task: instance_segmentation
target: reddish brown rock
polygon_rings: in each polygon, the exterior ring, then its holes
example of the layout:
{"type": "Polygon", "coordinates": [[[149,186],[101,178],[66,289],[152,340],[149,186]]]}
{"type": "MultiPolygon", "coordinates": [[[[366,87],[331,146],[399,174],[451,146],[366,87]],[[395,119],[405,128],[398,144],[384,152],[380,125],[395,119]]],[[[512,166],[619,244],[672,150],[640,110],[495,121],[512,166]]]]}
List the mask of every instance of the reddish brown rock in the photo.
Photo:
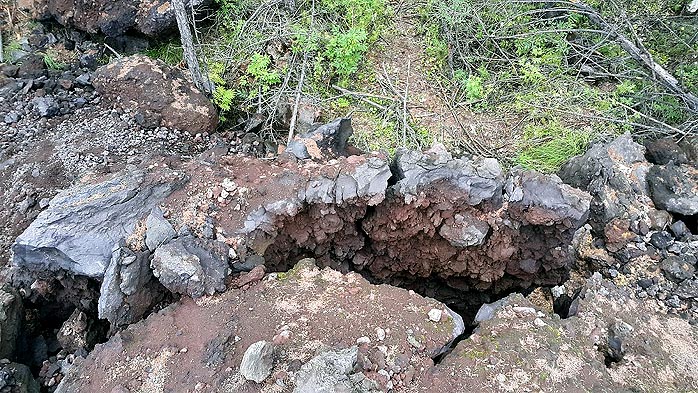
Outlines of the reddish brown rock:
{"type": "Polygon", "coordinates": [[[162,62],[143,55],[136,55],[122,58],[98,69],[95,73],[93,84],[99,93],[107,100],[115,105],[136,111],[142,117],[144,124],[154,127],[163,126],[187,131],[193,134],[214,132],[218,123],[217,111],[211,102],[186,79],[181,71],[162,62]]]}

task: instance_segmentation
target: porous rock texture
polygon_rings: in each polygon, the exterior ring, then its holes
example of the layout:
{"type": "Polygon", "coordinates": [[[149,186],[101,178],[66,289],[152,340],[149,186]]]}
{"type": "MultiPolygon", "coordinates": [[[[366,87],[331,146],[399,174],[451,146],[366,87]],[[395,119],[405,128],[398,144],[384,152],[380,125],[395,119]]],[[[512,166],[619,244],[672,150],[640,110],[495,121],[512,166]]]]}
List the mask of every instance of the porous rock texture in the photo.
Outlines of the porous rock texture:
{"type": "MultiPolygon", "coordinates": [[[[133,30],[151,37],[161,36],[176,29],[176,22],[173,8],[169,0],[123,0],[119,1],[107,0],[84,1],[78,0],[18,0],[19,8],[30,12],[35,19],[46,19],[53,18],[64,26],[78,29],[90,33],[102,33],[109,37],[117,37],[133,30]]],[[[205,0],[184,0],[185,5],[199,7],[212,2],[205,0]]]]}
{"type": "Polygon", "coordinates": [[[669,212],[687,216],[698,215],[698,167],[687,165],[676,165],[671,163],[663,166],[658,165],[651,168],[648,179],[652,197],[658,208],[663,209],[669,212]]]}
{"type": "Polygon", "coordinates": [[[589,223],[575,236],[574,247],[582,270],[601,271],[620,285],[632,284],[639,297],[657,299],[667,306],[670,313],[683,316],[693,323],[698,322],[698,289],[696,285],[695,265],[698,260],[698,216],[695,212],[698,183],[696,164],[695,147],[685,141],[679,143],[666,139],[648,142],[647,149],[632,140],[631,135],[623,135],[610,142],[593,145],[584,155],[572,159],[560,172],[561,178],[573,185],[588,190],[593,197],[589,223]]]}
{"type": "Polygon", "coordinates": [[[205,294],[211,295],[226,289],[225,281],[230,272],[228,265],[228,247],[217,242],[209,242],[190,236],[183,236],[169,242],[157,248],[154,253],[151,264],[155,277],[172,293],[185,294],[191,297],[199,297],[205,294]]]}
{"type": "Polygon", "coordinates": [[[367,270],[375,277],[387,279],[394,275],[422,278],[437,276],[455,288],[502,291],[514,287],[557,284],[566,277],[573,259],[567,247],[576,229],[586,220],[590,199],[588,194],[563,184],[556,176],[546,176],[529,171],[515,171],[506,176],[494,159],[455,159],[442,149],[434,149],[425,153],[406,151],[398,155],[395,163],[400,180],[392,187],[385,202],[376,207],[375,212],[362,222],[362,227],[371,242],[354,257],[355,265],[367,270]]]}
{"type": "Polygon", "coordinates": [[[483,321],[472,336],[458,344],[452,353],[432,369],[430,377],[421,380],[421,391],[440,392],[509,392],[528,391],[555,392],[688,392],[698,390],[698,379],[694,371],[698,364],[698,328],[679,317],[667,315],[656,302],[639,299],[626,287],[619,287],[603,278],[598,273],[587,281],[579,298],[576,315],[566,319],[540,311],[520,294],[510,295],[499,304],[490,319],[483,321]]]}
{"type": "Polygon", "coordinates": [[[193,134],[214,132],[218,122],[217,111],[212,103],[186,79],[181,71],[168,65],[161,61],[152,59],[144,55],[134,55],[121,58],[107,65],[100,67],[94,74],[93,84],[98,92],[108,101],[122,108],[135,111],[142,119],[142,123],[155,127],[162,126],[187,131],[193,134]]]}
{"type": "Polygon", "coordinates": [[[423,377],[433,355],[438,353],[463,331],[462,323],[449,316],[438,322],[429,321],[427,313],[436,307],[449,315],[444,305],[406,290],[384,285],[372,285],[356,273],[342,274],[329,268],[319,269],[309,260],[304,260],[288,273],[273,274],[246,290],[231,290],[220,295],[193,300],[185,299],[129,327],[95,349],[86,359],[72,367],[56,392],[175,391],[198,386],[201,391],[222,392],[294,391],[309,392],[325,382],[317,375],[328,370],[317,363],[333,363],[342,370],[335,371],[336,380],[355,386],[377,386],[384,392],[388,386],[413,385],[423,377]],[[270,375],[259,384],[245,379],[240,372],[241,361],[249,346],[264,340],[274,347],[275,360],[270,375]],[[316,355],[331,351],[348,350],[353,356],[325,354],[318,359],[316,355]],[[341,367],[334,361],[341,357],[351,363],[341,367]]]}

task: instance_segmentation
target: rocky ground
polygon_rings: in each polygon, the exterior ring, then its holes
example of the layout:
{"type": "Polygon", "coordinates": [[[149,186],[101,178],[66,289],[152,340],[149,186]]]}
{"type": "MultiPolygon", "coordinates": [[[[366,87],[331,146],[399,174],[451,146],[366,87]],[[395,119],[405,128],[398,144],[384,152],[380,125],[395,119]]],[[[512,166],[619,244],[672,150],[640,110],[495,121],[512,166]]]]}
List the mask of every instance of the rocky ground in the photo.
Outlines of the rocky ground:
{"type": "MultiPolygon", "coordinates": [[[[401,150],[392,158],[378,153],[358,152],[346,143],[352,132],[351,119],[337,119],[319,127],[307,127],[280,153],[258,136],[235,130],[219,130],[216,110],[178,68],[138,55],[115,58],[103,66],[106,50],[83,33],[66,34],[52,25],[37,25],[0,71],[0,226],[0,264],[4,267],[0,298],[0,392],[353,392],[536,391],[641,392],[697,391],[698,311],[698,154],[696,141],[662,139],[640,144],[627,135],[593,145],[584,155],[571,159],[556,176],[500,166],[496,160],[479,157],[454,157],[439,144],[424,152],[401,150]],[[75,58],[64,70],[49,69],[41,51],[61,46],[75,58]]],[[[127,30],[154,36],[174,26],[166,3],[145,8],[136,0],[96,18],[57,19],[72,28],[114,37],[127,30]]],[[[58,0],[29,3],[38,17],[91,14],[105,5],[98,1],[88,10],[58,0]]]]}

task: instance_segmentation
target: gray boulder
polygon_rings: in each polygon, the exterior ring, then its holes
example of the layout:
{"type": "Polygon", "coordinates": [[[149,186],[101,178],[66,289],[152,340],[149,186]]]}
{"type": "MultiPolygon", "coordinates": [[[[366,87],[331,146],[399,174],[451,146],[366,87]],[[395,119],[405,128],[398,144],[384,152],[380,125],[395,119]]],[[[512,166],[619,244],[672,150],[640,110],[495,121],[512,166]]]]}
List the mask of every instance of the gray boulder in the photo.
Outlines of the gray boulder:
{"type": "Polygon", "coordinates": [[[58,105],[54,99],[50,97],[38,97],[31,100],[34,107],[34,111],[41,117],[49,117],[57,115],[60,113],[60,109],[58,105]]]}
{"type": "Polygon", "coordinates": [[[644,147],[634,142],[630,134],[624,134],[607,144],[603,143],[594,144],[584,155],[572,158],[559,172],[559,176],[566,183],[589,192],[593,198],[591,203],[590,222],[593,228],[599,233],[603,233],[605,226],[614,219],[626,219],[634,223],[644,222],[649,226],[648,212],[654,210],[647,183],[647,175],[652,166],[645,158],[645,151],[644,147]]]}
{"type": "Polygon", "coordinates": [[[83,312],[76,309],[66,321],[62,325],[57,334],[57,339],[63,349],[71,353],[81,349],[87,351],[91,350],[97,342],[98,338],[98,332],[92,326],[94,321],[83,312]]]}
{"type": "Polygon", "coordinates": [[[274,365],[274,348],[272,343],[265,341],[258,341],[249,346],[245,352],[241,361],[240,372],[245,379],[259,383],[263,382],[270,375],[274,365]]]}
{"type": "Polygon", "coordinates": [[[346,154],[347,141],[353,133],[353,129],[349,118],[339,118],[327,124],[322,125],[311,131],[296,136],[287,146],[287,150],[300,159],[308,159],[306,158],[320,159],[324,157],[332,157],[346,154]]]}
{"type": "Polygon", "coordinates": [[[321,353],[313,358],[302,366],[296,376],[296,385],[292,393],[311,393],[368,392],[379,391],[376,385],[367,381],[362,373],[354,373],[354,367],[358,358],[358,348],[354,346],[349,348],[338,350],[329,350],[321,353]]]}
{"type": "Polygon", "coordinates": [[[149,250],[154,251],[159,246],[168,242],[176,236],[176,232],[171,224],[164,218],[163,213],[160,208],[155,207],[151,212],[146,221],[146,234],[145,243],[149,250]]]}
{"type": "Polygon", "coordinates": [[[227,260],[228,247],[218,242],[209,242],[190,236],[185,236],[174,240],[157,248],[153,255],[151,266],[154,274],[165,287],[172,292],[187,295],[195,298],[220,292],[226,289],[225,281],[230,272],[227,260]]]}
{"type": "Polygon", "coordinates": [[[100,296],[98,302],[98,314],[99,318],[108,320],[113,327],[121,327],[138,321],[158,302],[163,299],[165,290],[154,277],[150,268],[149,252],[134,252],[127,247],[124,239],[114,246],[110,263],[105,272],[100,291],[100,296]]]}
{"type": "Polygon", "coordinates": [[[687,165],[676,165],[672,163],[664,166],[655,166],[649,170],[648,180],[652,198],[657,207],[673,213],[689,216],[698,214],[698,168],[687,165]]]}
{"type": "Polygon", "coordinates": [[[54,271],[62,269],[77,275],[101,279],[112,256],[112,250],[115,240],[129,237],[134,231],[138,222],[146,217],[151,211],[156,206],[179,185],[176,181],[150,182],[143,171],[130,168],[98,183],[90,184],[79,184],[61,192],[51,200],[49,207],[38,215],[36,219],[16,240],[12,248],[13,254],[12,265],[31,270],[47,270],[54,271]]]}
{"type": "Polygon", "coordinates": [[[494,159],[488,158],[480,160],[454,159],[445,149],[443,145],[437,144],[428,151],[423,153],[415,150],[400,150],[396,156],[396,165],[397,173],[400,178],[399,182],[393,187],[397,193],[404,195],[405,203],[412,203],[421,188],[431,184],[441,182],[448,183],[462,191],[468,197],[468,204],[474,206],[479,204],[483,201],[501,198],[504,181],[502,169],[498,162],[494,159]]]}

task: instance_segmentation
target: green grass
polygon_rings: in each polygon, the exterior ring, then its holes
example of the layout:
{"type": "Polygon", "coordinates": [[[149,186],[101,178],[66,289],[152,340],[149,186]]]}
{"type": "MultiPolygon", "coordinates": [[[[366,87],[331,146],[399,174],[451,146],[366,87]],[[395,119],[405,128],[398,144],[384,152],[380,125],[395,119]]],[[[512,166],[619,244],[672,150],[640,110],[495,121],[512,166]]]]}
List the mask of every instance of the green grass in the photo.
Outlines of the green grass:
{"type": "Polygon", "coordinates": [[[173,66],[177,65],[181,63],[183,59],[183,50],[181,46],[173,42],[163,42],[145,51],[146,55],[152,58],[161,60],[168,64],[173,66]]]}
{"type": "Polygon", "coordinates": [[[524,139],[519,153],[515,159],[515,163],[528,169],[532,169],[543,172],[556,172],[569,158],[583,153],[589,143],[593,139],[594,133],[589,131],[578,131],[567,128],[554,121],[548,124],[538,125],[529,125],[525,127],[524,139]]]}
{"type": "Polygon", "coordinates": [[[46,65],[49,69],[58,71],[63,70],[67,68],[67,65],[57,60],[54,55],[48,52],[43,55],[43,60],[46,65]]]}

